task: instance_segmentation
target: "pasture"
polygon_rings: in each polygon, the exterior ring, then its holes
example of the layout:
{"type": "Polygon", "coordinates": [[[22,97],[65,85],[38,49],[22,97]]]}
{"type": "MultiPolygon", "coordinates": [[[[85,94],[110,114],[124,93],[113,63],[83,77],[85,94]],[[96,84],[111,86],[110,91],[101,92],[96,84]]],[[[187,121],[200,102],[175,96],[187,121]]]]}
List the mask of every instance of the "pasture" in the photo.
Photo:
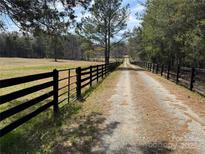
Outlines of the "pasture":
{"type": "MultiPolygon", "coordinates": [[[[37,59],[15,58],[0,58],[0,80],[5,79],[24,76],[30,75],[47,72],[51,72],[55,69],[60,70],[64,69],[80,67],[84,67],[92,65],[101,64],[102,62],[75,61],[71,60],[58,60],[58,62],[54,62],[54,60],[50,59],[37,59]]],[[[21,136],[27,132],[37,124],[37,126],[40,122],[44,121],[45,117],[50,118],[52,117],[52,112],[49,112],[53,108],[49,108],[48,112],[40,114],[37,118],[35,118],[30,121],[25,125],[21,126],[20,128],[1,139],[3,143],[7,140],[10,140],[11,135],[13,140],[17,139],[21,136]]],[[[49,87],[29,95],[27,95],[17,99],[1,105],[0,110],[4,111],[23,103],[29,100],[51,91],[53,87],[49,87]]],[[[37,85],[43,83],[48,82],[52,80],[52,78],[47,78],[31,82],[22,84],[1,89],[0,92],[1,96],[16,91],[37,85]]],[[[25,110],[19,114],[14,115],[10,118],[3,120],[0,124],[0,129],[24,115],[29,113],[52,100],[51,97],[30,108],[25,110]]],[[[66,89],[62,89],[59,93],[62,99],[67,96],[66,89]]],[[[67,71],[62,71],[64,72],[59,73],[59,79],[67,77],[68,73],[67,71]]],[[[65,81],[59,82],[59,87],[65,86],[67,83],[66,79],[65,81]]],[[[71,71],[71,75],[75,75],[75,70],[71,71]]],[[[74,77],[70,82],[74,83],[76,79],[74,77]]],[[[74,84],[70,88],[74,90],[76,85],[74,84]]],[[[2,145],[2,148],[6,148],[6,145],[2,145]]],[[[63,104],[67,103],[66,99],[63,104]]]]}
{"type": "Polygon", "coordinates": [[[52,59],[42,59],[24,58],[0,58],[0,79],[10,78],[28,75],[34,74],[51,71],[54,69],[61,69],[74,68],[80,66],[82,67],[85,66],[93,65],[103,63],[101,62],[92,62],[86,61],[68,60],[63,60],[59,59],[58,62],[56,62],[52,59]]]}

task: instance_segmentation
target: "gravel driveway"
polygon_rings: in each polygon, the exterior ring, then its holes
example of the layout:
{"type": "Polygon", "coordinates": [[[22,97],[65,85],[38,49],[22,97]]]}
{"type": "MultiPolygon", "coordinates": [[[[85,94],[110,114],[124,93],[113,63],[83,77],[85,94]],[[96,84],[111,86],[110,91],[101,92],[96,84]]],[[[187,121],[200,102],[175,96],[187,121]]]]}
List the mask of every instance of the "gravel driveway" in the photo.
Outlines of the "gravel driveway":
{"type": "Polygon", "coordinates": [[[102,143],[99,147],[94,149],[92,153],[149,153],[196,153],[205,154],[205,122],[203,119],[204,115],[200,115],[196,113],[186,104],[174,95],[170,93],[168,89],[142,69],[138,67],[131,65],[128,58],[127,58],[119,69],[120,75],[117,85],[114,87],[115,91],[109,100],[104,100],[112,103],[109,111],[109,115],[104,124],[114,124],[113,130],[112,134],[105,134],[101,137],[102,143]]]}

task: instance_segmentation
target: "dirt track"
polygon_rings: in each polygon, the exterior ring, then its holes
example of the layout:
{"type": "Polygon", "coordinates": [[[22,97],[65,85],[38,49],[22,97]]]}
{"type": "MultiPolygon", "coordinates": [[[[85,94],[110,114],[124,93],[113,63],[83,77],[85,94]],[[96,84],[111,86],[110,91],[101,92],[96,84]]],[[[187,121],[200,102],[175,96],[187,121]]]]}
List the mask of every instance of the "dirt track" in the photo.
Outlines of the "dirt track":
{"type": "Polygon", "coordinates": [[[205,109],[205,101],[201,102],[199,107],[189,105],[190,101],[182,98],[183,94],[180,97],[171,93],[170,85],[167,87],[154,76],[149,73],[144,71],[138,67],[131,65],[128,59],[126,59],[122,67],[119,68],[120,73],[117,85],[114,87],[115,91],[109,99],[104,101],[111,102],[111,107],[109,111],[109,115],[106,119],[105,124],[113,124],[113,130],[112,134],[104,134],[101,138],[102,144],[97,147],[93,148],[93,153],[201,153],[201,154],[205,153],[205,113],[201,112],[201,108],[205,109]]]}

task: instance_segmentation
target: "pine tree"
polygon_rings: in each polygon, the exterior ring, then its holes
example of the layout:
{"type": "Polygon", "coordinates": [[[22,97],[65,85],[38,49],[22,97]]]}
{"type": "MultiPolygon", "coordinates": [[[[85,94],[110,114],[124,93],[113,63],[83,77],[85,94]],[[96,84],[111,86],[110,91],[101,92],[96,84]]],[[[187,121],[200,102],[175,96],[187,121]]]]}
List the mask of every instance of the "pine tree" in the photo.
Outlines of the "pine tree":
{"type": "MultiPolygon", "coordinates": [[[[105,63],[109,63],[111,44],[111,43],[116,44],[110,40],[114,40],[119,33],[120,32],[125,29],[127,24],[126,24],[128,16],[128,6],[122,7],[122,0],[95,0],[91,10],[91,16],[86,17],[82,19],[82,25],[77,28],[77,30],[78,34],[93,42],[97,43],[105,48],[104,54],[105,56],[105,63]]],[[[125,35],[120,36],[124,38],[125,35]]],[[[120,40],[122,39],[121,37],[120,40]]]]}

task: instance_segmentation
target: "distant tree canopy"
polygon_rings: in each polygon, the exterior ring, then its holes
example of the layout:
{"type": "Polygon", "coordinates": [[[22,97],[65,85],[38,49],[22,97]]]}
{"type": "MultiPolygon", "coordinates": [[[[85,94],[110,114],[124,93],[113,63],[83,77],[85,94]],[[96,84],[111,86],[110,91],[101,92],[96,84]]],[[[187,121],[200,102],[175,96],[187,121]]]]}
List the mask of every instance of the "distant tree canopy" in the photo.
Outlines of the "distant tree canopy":
{"type": "Polygon", "coordinates": [[[5,57],[14,57],[35,58],[53,58],[54,56],[54,46],[56,46],[56,50],[58,51],[56,54],[56,58],[67,59],[83,59],[84,55],[83,50],[80,46],[80,44],[84,42],[78,37],[74,35],[70,34],[66,36],[57,37],[55,40],[43,33],[38,34],[38,36],[25,36],[21,34],[16,32],[11,32],[13,33],[0,33],[0,56],[5,57]]]}
{"type": "Polygon", "coordinates": [[[169,62],[173,65],[179,64],[183,65],[199,67],[205,67],[205,0],[190,0],[192,1],[184,0],[148,0],[146,6],[147,8],[143,17],[143,22],[141,27],[134,30],[132,35],[129,40],[129,46],[128,44],[130,55],[134,58],[138,57],[143,60],[147,60],[152,62],[161,63],[169,63],[169,62]]]}
{"type": "MultiPolygon", "coordinates": [[[[55,53],[54,50],[56,50],[56,58],[61,59],[65,59],[88,60],[103,60],[104,55],[103,50],[101,47],[95,44],[88,40],[82,38],[77,35],[71,34],[69,34],[65,36],[58,36],[55,40],[48,35],[44,33],[40,33],[36,36],[22,35],[21,33],[13,32],[8,33],[4,32],[0,34],[0,57],[12,57],[35,58],[53,58],[55,53]]],[[[116,46],[116,47],[112,49],[113,51],[112,57],[118,57],[122,56],[122,49],[120,46],[116,46]]]]}

